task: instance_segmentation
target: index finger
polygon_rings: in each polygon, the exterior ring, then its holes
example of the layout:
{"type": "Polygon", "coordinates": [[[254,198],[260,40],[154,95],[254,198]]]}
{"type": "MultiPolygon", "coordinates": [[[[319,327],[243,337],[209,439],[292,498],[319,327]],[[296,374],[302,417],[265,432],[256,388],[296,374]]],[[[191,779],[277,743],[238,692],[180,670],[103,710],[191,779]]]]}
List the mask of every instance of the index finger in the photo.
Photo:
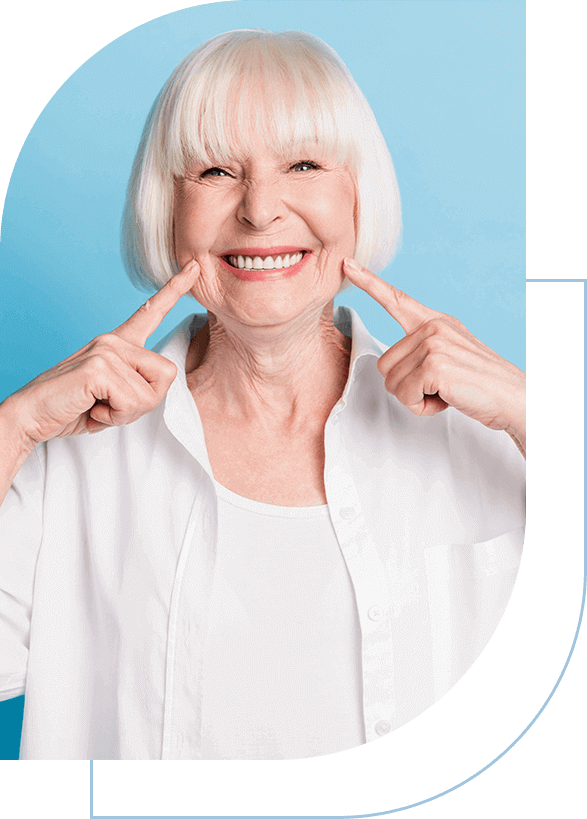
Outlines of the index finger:
{"type": "Polygon", "coordinates": [[[406,333],[410,333],[424,322],[441,314],[427,307],[365,268],[359,265],[353,259],[345,258],[344,263],[344,270],[350,281],[355,284],[371,296],[399,323],[406,333]]]}
{"type": "Polygon", "coordinates": [[[153,296],[144,303],[128,320],[112,331],[112,333],[135,345],[143,346],[148,338],[157,328],[163,319],[181,297],[189,291],[199,276],[200,266],[193,258],[153,296]]]}

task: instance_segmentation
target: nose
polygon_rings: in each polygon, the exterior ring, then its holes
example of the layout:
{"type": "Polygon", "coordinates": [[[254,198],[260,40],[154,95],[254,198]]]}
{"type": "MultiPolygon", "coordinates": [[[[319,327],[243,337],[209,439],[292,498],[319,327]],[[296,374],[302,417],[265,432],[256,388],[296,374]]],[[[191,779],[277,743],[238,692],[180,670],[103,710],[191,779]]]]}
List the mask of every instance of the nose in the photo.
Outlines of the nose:
{"type": "Polygon", "coordinates": [[[256,178],[248,181],[244,188],[242,197],[238,207],[237,217],[243,226],[258,231],[262,231],[283,220],[287,214],[287,207],[283,199],[283,192],[278,181],[272,178],[256,178]]]}

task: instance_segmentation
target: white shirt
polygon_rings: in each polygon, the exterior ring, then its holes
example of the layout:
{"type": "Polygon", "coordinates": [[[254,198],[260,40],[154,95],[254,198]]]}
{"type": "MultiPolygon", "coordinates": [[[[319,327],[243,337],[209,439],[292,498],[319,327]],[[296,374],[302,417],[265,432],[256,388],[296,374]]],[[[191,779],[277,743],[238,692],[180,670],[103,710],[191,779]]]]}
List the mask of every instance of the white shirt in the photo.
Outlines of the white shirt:
{"type": "MultiPolygon", "coordinates": [[[[0,696],[6,698],[26,692],[21,759],[193,759],[202,758],[204,649],[209,622],[217,536],[217,498],[199,416],[185,378],[185,359],[190,338],[206,321],[205,315],[185,320],[157,349],[178,366],[178,374],[162,405],[133,424],[92,435],[52,440],[36,448],[22,467],[0,511],[0,696]]],[[[433,418],[417,418],[386,392],[375,362],[386,348],[371,337],[353,311],[339,307],[335,319],[340,330],[353,338],[348,385],[325,425],[325,487],[332,523],[353,585],[361,633],[363,724],[366,742],[390,732],[428,708],[460,678],[482,650],[497,625],[511,593],[521,555],[524,517],[524,461],[507,433],[493,431],[449,408],[433,418]]]]}

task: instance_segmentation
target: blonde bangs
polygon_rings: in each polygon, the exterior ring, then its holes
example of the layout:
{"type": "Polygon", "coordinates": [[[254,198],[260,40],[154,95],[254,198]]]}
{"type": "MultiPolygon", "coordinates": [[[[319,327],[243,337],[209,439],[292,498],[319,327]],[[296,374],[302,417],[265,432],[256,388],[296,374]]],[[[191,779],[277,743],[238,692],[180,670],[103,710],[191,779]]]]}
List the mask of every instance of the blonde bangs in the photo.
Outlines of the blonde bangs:
{"type": "Polygon", "coordinates": [[[229,51],[200,52],[197,74],[189,62],[184,67],[189,83],[177,101],[167,132],[166,172],[180,177],[192,161],[223,164],[237,156],[250,156],[255,152],[260,135],[266,144],[276,155],[298,158],[297,154],[310,146],[334,162],[356,169],[358,151],[351,121],[357,116],[349,107],[348,81],[337,63],[326,50],[320,56],[309,50],[304,61],[299,60],[299,44],[281,35],[264,36],[260,31],[254,40],[249,36],[233,44],[229,51]]]}
{"type": "Polygon", "coordinates": [[[159,288],[177,272],[173,243],[173,216],[174,184],[194,161],[222,165],[233,159],[254,156],[261,136],[271,152],[288,160],[324,160],[349,168],[354,177],[357,190],[357,237],[354,256],[359,262],[377,272],[387,265],[398,248],[401,230],[401,205],[392,161],[372,111],[343,62],[330,47],[312,35],[294,31],[278,33],[257,30],[227,31],[203,44],[183,60],[166,83],[150,112],[133,165],[123,217],[121,249],[124,265],[133,283],[143,290],[159,288]]]}

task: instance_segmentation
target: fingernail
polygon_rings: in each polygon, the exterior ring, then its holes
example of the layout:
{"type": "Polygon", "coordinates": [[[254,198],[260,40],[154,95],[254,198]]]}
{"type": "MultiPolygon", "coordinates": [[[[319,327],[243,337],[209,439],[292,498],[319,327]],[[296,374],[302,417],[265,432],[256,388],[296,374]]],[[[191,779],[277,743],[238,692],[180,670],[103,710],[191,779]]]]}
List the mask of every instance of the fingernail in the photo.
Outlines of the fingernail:
{"type": "Polygon", "coordinates": [[[345,266],[350,268],[353,271],[355,271],[360,273],[360,268],[354,260],[348,257],[347,256],[344,260],[344,262],[345,266]]]}

